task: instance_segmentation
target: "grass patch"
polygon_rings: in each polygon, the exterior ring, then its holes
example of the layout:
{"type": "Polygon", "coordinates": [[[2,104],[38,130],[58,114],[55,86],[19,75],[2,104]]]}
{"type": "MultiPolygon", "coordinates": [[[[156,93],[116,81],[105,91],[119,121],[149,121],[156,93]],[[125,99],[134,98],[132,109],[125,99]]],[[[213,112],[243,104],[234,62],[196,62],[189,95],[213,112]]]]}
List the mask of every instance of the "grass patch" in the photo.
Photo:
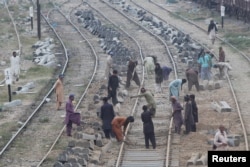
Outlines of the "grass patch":
{"type": "Polygon", "coordinates": [[[68,140],[64,139],[60,140],[56,143],[56,144],[54,148],[54,150],[62,150],[66,148],[68,144],[68,140]]]}
{"type": "Polygon", "coordinates": [[[48,3],[40,5],[43,6],[45,8],[54,8],[54,6],[52,2],[50,2],[48,3]]]}
{"type": "Polygon", "coordinates": [[[30,54],[29,56],[29,54],[22,57],[26,60],[33,61],[33,57],[34,59],[33,55],[30,54]]]}
{"type": "Polygon", "coordinates": [[[8,90],[7,86],[1,87],[2,90],[0,92],[1,96],[0,97],[0,106],[1,104],[1,103],[9,101],[8,100],[8,90]]]}
{"type": "Polygon", "coordinates": [[[11,19],[10,18],[6,16],[6,17],[1,18],[1,22],[3,23],[7,23],[11,22],[11,19]]]}
{"type": "Polygon", "coordinates": [[[240,33],[242,34],[238,33],[240,34],[232,33],[227,33],[229,34],[225,34],[225,39],[230,43],[239,49],[248,49],[250,45],[250,36],[245,35],[247,34],[240,33]]]}
{"type": "MultiPolygon", "coordinates": [[[[0,120],[5,118],[5,115],[2,113],[0,113],[0,120]]],[[[0,107],[1,109],[1,105],[0,107]]]]}
{"type": "Polygon", "coordinates": [[[39,118],[39,122],[42,123],[48,123],[49,122],[49,118],[47,117],[42,117],[44,118],[39,118]]]}
{"type": "Polygon", "coordinates": [[[7,7],[9,8],[9,11],[18,12],[19,11],[19,7],[17,6],[12,5],[12,6],[7,7]]]}
{"type": "Polygon", "coordinates": [[[32,67],[29,69],[28,70],[25,76],[23,75],[20,76],[21,79],[33,79],[38,77],[51,76],[54,70],[54,69],[41,66],[35,66],[37,67],[32,67]]]}
{"type": "Polygon", "coordinates": [[[250,79],[250,70],[248,73],[247,71],[247,75],[250,79]]]}
{"type": "Polygon", "coordinates": [[[53,165],[55,162],[55,157],[47,157],[43,163],[42,166],[45,166],[43,167],[48,166],[53,166],[53,165]]]}
{"type": "Polygon", "coordinates": [[[0,135],[2,138],[0,141],[0,146],[5,145],[3,144],[7,144],[5,142],[9,140],[12,136],[12,132],[17,130],[18,127],[16,126],[18,125],[12,122],[7,122],[9,123],[5,123],[0,126],[5,128],[0,128],[0,135]]]}
{"type": "MultiPolygon", "coordinates": [[[[26,36],[22,36],[22,40],[21,38],[23,44],[32,46],[34,44],[37,42],[37,38],[28,37],[26,36]]],[[[36,49],[31,49],[34,50],[36,49]]]]}
{"type": "Polygon", "coordinates": [[[180,18],[182,17],[178,16],[182,14],[180,12],[176,12],[175,14],[170,13],[170,17],[177,19],[182,19],[180,18]]]}
{"type": "Polygon", "coordinates": [[[18,94],[14,96],[11,96],[16,98],[14,99],[25,99],[26,96],[27,98],[27,94],[18,94]]]}

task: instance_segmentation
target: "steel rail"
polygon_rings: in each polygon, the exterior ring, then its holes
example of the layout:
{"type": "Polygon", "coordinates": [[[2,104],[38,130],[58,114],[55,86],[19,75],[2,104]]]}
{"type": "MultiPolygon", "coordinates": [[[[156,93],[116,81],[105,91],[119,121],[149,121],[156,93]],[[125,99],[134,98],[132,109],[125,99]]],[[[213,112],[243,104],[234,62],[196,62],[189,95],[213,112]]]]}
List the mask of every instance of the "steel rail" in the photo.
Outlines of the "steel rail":
{"type": "MultiPolygon", "coordinates": [[[[227,74],[227,78],[231,91],[232,94],[236,105],[237,111],[239,117],[241,122],[241,126],[243,130],[244,138],[246,145],[246,149],[248,152],[249,148],[249,144],[248,142],[246,129],[244,123],[241,112],[237,98],[235,94],[235,92],[231,81],[228,75],[227,74]]],[[[196,24],[190,20],[180,15],[176,14],[165,8],[156,3],[155,4],[152,0],[148,2],[150,2],[155,5],[164,10],[174,15],[179,17],[185,21],[193,25],[199,29],[205,32],[208,32],[205,29],[200,26],[196,24]]],[[[217,38],[228,45],[229,46],[234,49],[250,63],[250,58],[241,51],[239,50],[234,46],[228,42],[217,36],[215,37],[217,38]]]]}
{"type": "MultiPolygon", "coordinates": [[[[200,26],[196,24],[192,21],[182,16],[170,11],[170,10],[167,9],[156,3],[151,0],[148,2],[150,2],[155,5],[164,10],[174,15],[179,17],[183,20],[193,25],[199,29],[207,33],[207,30],[206,30],[200,26]]],[[[217,38],[228,45],[229,46],[237,51],[241,55],[248,60],[249,64],[250,63],[250,59],[246,54],[239,50],[234,46],[225,40],[217,36],[215,37],[217,38]]]]}
{"type": "MultiPolygon", "coordinates": [[[[23,130],[31,120],[33,117],[39,110],[46,101],[46,100],[51,93],[53,92],[55,86],[55,82],[54,84],[48,92],[44,97],[42,101],[40,103],[27,119],[18,130],[14,135],[12,135],[11,139],[10,139],[0,152],[0,156],[4,155],[3,154],[12,143],[18,136],[23,130]]],[[[63,47],[65,55],[66,60],[62,71],[62,74],[64,74],[66,68],[68,63],[68,59],[67,50],[64,44],[56,32],[55,33],[55,34],[61,43],[63,47]]],[[[47,21],[43,15],[42,15],[45,20],[47,21]]],[[[54,31],[53,27],[52,30],[54,31]]]]}
{"type": "MultiPolygon", "coordinates": [[[[172,132],[173,131],[169,130],[168,139],[167,148],[166,159],[165,166],[168,167],[169,165],[170,152],[171,140],[172,132]]],[[[141,6],[137,4],[137,3],[132,0],[130,0],[131,2],[142,9],[146,11],[157,18],[161,20],[162,20],[162,19],[151,12],[147,10],[141,6]]],[[[197,43],[198,43],[202,46],[208,50],[211,50],[206,46],[204,45],[200,42],[192,38],[191,39],[197,43]]],[[[174,28],[181,32],[185,34],[187,34],[187,33],[173,25],[168,23],[170,25],[174,28]]],[[[171,118],[170,125],[169,129],[172,129],[173,125],[173,118],[171,118]]],[[[177,77],[176,78],[177,80],[177,77]]]]}
{"type": "MultiPolygon", "coordinates": [[[[131,2],[142,9],[146,11],[152,15],[160,20],[162,20],[163,22],[167,22],[165,21],[164,21],[158,16],[147,10],[141,6],[133,0],[130,0],[131,2]]],[[[190,36],[191,40],[199,44],[204,48],[211,51],[211,53],[215,54],[214,53],[214,52],[205,45],[200,42],[197,40],[196,40],[190,36]]],[[[174,25],[173,25],[169,23],[166,24],[172,25],[170,26],[181,32],[185,34],[189,34],[183,30],[180,29],[174,25]]],[[[218,60],[216,57],[214,58],[217,60],[218,60]]],[[[150,2],[152,2],[151,0],[150,2]]]]}
{"type": "MultiPolygon", "coordinates": [[[[150,31],[133,20],[118,10],[107,3],[103,0],[99,0],[103,2],[104,2],[108,5],[113,9],[120,13],[121,14],[135,24],[139,26],[144,30],[159,40],[159,41],[163,43],[168,53],[169,59],[170,57],[174,70],[175,76],[176,80],[178,77],[177,73],[177,69],[173,58],[171,53],[165,41],[163,40],[158,36],[154,34],[150,31]]],[[[171,118],[170,122],[168,138],[167,151],[167,156],[168,158],[170,148],[169,150],[171,139],[171,133],[173,118],[171,118]]],[[[122,143],[122,146],[119,153],[116,165],[116,167],[119,167],[124,146],[124,143],[122,143]]],[[[128,127],[125,134],[127,134],[127,133],[129,129],[128,127]]],[[[166,161],[167,163],[169,162],[167,161],[166,161]]],[[[134,109],[135,111],[135,108],[134,109]]]]}
{"type": "MultiPolygon", "coordinates": [[[[60,8],[53,3],[55,8],[56,8],[61,15],[73,26],[86,41],[90,47],[92,51],[95,58],[95,65],[93,73],[84,91],[75,107],[75,110],[76,112],[79,106],[83,100],[83,99],[86,95],[89,88],[93,81],[96,74],[98,63],[98,57],[92,44],[91,43],[79,29],[70,19],[70,17],[67,17],[60,9],[60,8]]],[[[64,126],[59,133],[57,137],[53,143],[50,147],[48,151],[44,157],[41,160],[38,164],[37,167],[41,166],[42,164],[48,156],[59,140],[63,133],[66,127],[66,125],[64,125],[64,126]]],[[[52,25],[49,24],[51,27],[52,29],[52,25]]]]}
{"type": "MultiPolygon", "coordinates": [[[[83,2],[89,5],[89,7],[93,9],[97,12],[103,17],[114,25],[115,25],[115,27],[119,29],[123,32],[137,44],[140,54],[141,61],[143,62],[144,57],[143,54],[142,49],[138,41],[127,32],[120,27],[120,26],[116,24],[105,16],[105,15],[95,8],[88,3],[87,2],[83,2]]],[[[120,147],[120,150],[118,154],[118,158],[117,162],[119,165],[124,148],[124,142],[123,142],[120,147]]],[[[133,116],[135,112],[139,98],[136,98],[136,100],[133,107],[131,114],[133,116]]],[[[143,65],[142,68],[143,70],[141,83],[144,83],[145,69],[143,65]]],[[[130,123],[129,123],[125,132],[124,139],[125,141],[126,139],[126,137],[128,133],[128,131],[130,128],[130,123]]],[[[138,94],[139,94],[141,86],[140,87],[138,90],[138,94]]]]}
{"type": "MultiPolygon", "coordinates": [[[[237,98],[235,94],[233,86],[231,81],[228,75],[227,74],[227,78],[231,91],[232,94],[236,105],[237,111],[239,117],[241,122],[241,126],[243,130],[244,138],[246,145],[245,143],[246,149],[247,150],[249,150],[249,146],[247,138],[247,134],[243,119],[241,113],[237,98]]],[[[205,30],[201,27],[191,21],[187,19],[182,16],[176,14],[170,11],[155,3],[151,1],[150,2],[154,4],[160,8],[167,11],[168,12],[181,18],[185,21],[195,26],[199,29],[201,29],[201,30],[206,32],[206,30],[205,30]]],[[[223,38],[218,37],[216,37],[220,40],[224,42],[229,46],[236,50],[237,51],[245,58],[250,62],[250,60],[244,53],[240,51],[235,47],[231,44],[222,39],[223,38]]]]}

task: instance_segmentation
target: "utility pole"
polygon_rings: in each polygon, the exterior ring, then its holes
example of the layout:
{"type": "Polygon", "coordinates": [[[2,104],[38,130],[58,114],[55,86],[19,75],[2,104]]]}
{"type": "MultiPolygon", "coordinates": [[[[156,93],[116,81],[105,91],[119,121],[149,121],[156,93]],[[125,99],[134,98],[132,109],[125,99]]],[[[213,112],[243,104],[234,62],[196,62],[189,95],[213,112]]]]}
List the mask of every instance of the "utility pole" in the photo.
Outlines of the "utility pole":
{"type": "Polygon", "coordinates": [[[225,6],[223,6],[223,0],[222,2],[220,10],[221,8],[221,20],[222,30],[224,26],[224,22],[225,10],[225,6]]]}
{"type": "Polygon", "coordinates": [[[37,0],[37,25],[38,37],[40,41],[41,37],[41,30],[40,17],[41,16],[40,11],[40,5],[39,0],[37,0]]]}
{"type": "Polygon", "coordinates": [[[11,72],[10,68],[8,68],[4,70],[5,78],[5,82],[8,87],[8,91],[9,101],[10,103],[12,101],[11,94],[11,85],[12,81],[11,72]]]}
{"type": "Polygon", "coordinates": [[[29,9],[29,11],[31,22],[31,30],[33,30],[33,7],[32,5],[29,9]]]}

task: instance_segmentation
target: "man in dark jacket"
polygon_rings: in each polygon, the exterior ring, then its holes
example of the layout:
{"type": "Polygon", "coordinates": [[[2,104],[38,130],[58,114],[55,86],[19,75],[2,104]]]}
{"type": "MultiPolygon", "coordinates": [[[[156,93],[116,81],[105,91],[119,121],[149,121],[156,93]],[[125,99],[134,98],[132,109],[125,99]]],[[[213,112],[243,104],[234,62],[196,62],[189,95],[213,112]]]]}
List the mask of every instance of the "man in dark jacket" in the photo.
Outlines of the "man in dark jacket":
{"type": "Polygon", "coordinates": [[[113,107],[112,105],[108,103],[108,99],[109,98],[105,97],[103,99],[103,104],[101,108],[100,118],[102,119],[102,127],[106,138],[109,139],[112,131],[112,127],[111,123],[114,117],[115,117],[115,113],[114,112],[113,107]]]}
{"type": "Polygon", "coordinates": [[[161,83],[163,82],[163,71],[159,63],[156,63],[155,66],[155,75],[156,89],[156,93],[160,93],[158,92],[162,93],[161,83]]]}
{"type": "Polygon", "coordinates": [[[192,126],[193,128],[195,123],[194,120],[193,115],[192,106],[189,95],[186,95],[184,98],[185,103],[186,101],[185,108],[184,118],[185,120],[185,128],[186,130],[185,134],[190,134],[188,133],[192,130],[192,126]]]}
{"type": "Polygon", "coordinates": [[[131,79],[132,80],[134,80],[137,85],[140,86],[140,81],[136,71],[137,61],[135,61],[135,62],[130,59],[128,63],[127,78],[126,84],[126,88],[129,88],[130,86],[131,79]]]}
{"type": "Polygon", "coordinates": [[[198,108],[195,100],[195,96],[196,95],[192,94],[191,93],[190,98],[192,106],[192,110],[194,121],[193,127],[191,128],[192,130],[190,131],[196,132],[196,123],[198,123],[198,108]]]}
{"type": "Polygon", "coordinates": [[[154,150],[156,148],[156,144],[154,131],[154,127],[152,119],[152,112],[148,111],[148,109],[146,105],[144,105],[142,109],[143,109],[143,113],[141,115],[141,119],[143,123],[143,129],[145,140],[145,145],[148,150],[149,146],[149,139],[152,145],[154,150]]]}
{"type": "Polygon", "coordinates": [[[195,70],[191,68],[190,68],[186,70],[186,76],[188,83],[188,90],[191,91],[193,85],[195,85],[197,91],[199,91],[199,84],[198,75],[198,71],[195,70]]]}
{"type": "Polygon", "coordinates": [[[113,76],[112,74],[109,78],[108,85],[108,99],[112,98],[112,102],[114,106],[118,103],[117,96],[117,89],[119,86],[119,80],[118,75],[117,77],[118,72],[117,70],[113,70],[113,76]]]}

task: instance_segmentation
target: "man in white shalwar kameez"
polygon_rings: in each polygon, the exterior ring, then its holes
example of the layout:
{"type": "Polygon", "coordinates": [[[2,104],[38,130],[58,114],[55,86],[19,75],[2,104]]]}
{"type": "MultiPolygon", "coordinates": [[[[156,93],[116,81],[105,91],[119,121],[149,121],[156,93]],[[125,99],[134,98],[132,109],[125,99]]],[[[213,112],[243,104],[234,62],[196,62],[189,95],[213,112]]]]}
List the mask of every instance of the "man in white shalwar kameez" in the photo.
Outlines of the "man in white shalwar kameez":
{"type": "Polygon", "coordinates": [[[20,70],[20,58],[14,50],[13,55],[12,57],[11,55],[10,62],[11,68],[10,66],[12,81],[14,82],[19,80],[20,70]]]}
{"type": "Polygon", "coordinates": [[[147,75],[153,75],[154,74],[155,64],[154,62],[154,58],[150,56],[151,57],[145,57],[144,61],[144,65],[147,73],[147,75]]]}
{"type": "Polygon", "coordinates": [[[216,133],[214,139],[214,145],[217,147],[213,149],[217,150],[226,150],[228,149],[227,138],[227,134],[225,130],[225,128],[222,124],[221,126],[220,124],[219,129],[216,133]]]}
{"type": "Polygon", "coordinates": [[[230,64],[225,62],[219,62],[213,65],[214,68],[219,68],[220,75],[220,79],[225,79],[226,75],[228,75],[228,71],[231,70],[232,70],[232,68],[230,64]]]}
{"type": "Polygon", "coordinates": [[[113,66],[113,60],[111,55],[108,55],[106,63],[106,66],[104,79],[108,79],[110,75],[110,71],[112,70],[113,66]]]}

